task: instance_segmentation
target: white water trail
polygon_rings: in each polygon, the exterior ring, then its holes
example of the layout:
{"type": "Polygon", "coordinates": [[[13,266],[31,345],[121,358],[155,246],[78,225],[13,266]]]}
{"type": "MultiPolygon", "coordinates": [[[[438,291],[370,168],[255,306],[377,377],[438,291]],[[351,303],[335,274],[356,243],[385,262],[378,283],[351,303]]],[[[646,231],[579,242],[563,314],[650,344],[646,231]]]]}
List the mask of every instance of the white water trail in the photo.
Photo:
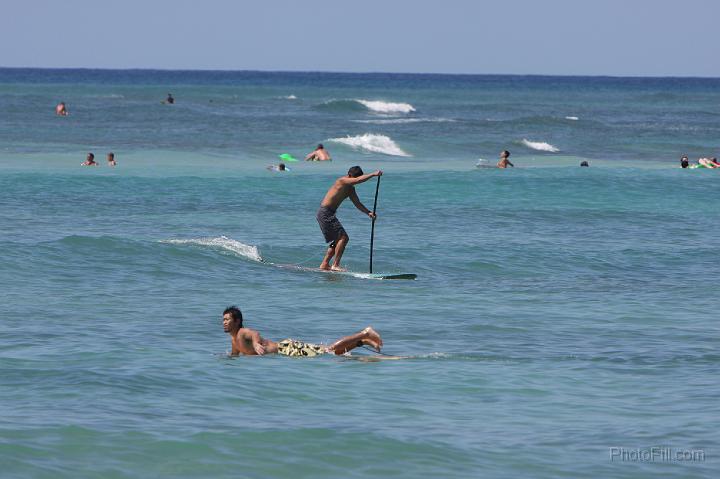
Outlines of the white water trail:
{"type": "Polygon", "coordinates": [[[160,241],[164,243],[186,245],[190,245],[214,248],[226,250],[248,259],[259,262],[264,261],[257,247],[252,245],[248,245],[225,236],[213,237],[189,239],[172,239],[160,241]]]}

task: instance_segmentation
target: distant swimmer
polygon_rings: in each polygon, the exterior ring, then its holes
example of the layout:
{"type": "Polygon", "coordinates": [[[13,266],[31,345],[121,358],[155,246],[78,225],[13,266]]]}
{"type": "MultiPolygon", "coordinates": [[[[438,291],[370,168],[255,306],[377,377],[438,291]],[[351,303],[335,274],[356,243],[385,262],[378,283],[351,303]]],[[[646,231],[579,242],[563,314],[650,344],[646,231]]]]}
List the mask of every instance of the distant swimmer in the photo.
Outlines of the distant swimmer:
{"type": "Polygon", "coordinates": [[[312,152],[305,157],[305,161],[330,161],[332,160],[329,154],[322,144],[318,144],[317,148],[312,152]]]}
{"type": "Polygon", "coordinates": [[[246,355],[255,355],[278,354],[289,356],[300,356],[311,357],[326,354],[342,355],[360,346],[369,346],[379,353],[383,344],[381,337],[372,327],[368,327],[354,334],[343,337],[328,346],[317,344],[306,343],[295,339],[287,339],[277,342],[261,337],[258,331],[243,327],[243,318],[240,309],[235,306],[230,306],[223,311],[223,329],[231,338],[231,356],[246,355]]]}
{"type": "Polygon", "coordinates": [[[581,167],[589,167],[589,163],[586,161],[582,161],[580,164],[581,167]]]}
{"type": "Polygon", "coordinates": [[[171,93],[168,93],[167,97],[165,101],[165,103],[170,104],[174,104],[175,100],[172,95],[171,93]]]}
{"type": "Polygon", "coordinates": [[[503,150],[500,155],[500,160],[497,164],[498,169],[499,168],[507,168],[509,164],[510,167],[514,167],[514,164],[509,160],[510,152],[506,150],[503,150]]]}
{"type": "Polygon", "coordinates": [[[683,156],[682,155],[680,165],[681,163],[681,168],[688,168],[689,166],[689,160],[687,156],[683,156]]]}
{"type": "Polygon", "coordinates": [[[286,167],[287,166],[283,163],[279,163],[278,165],[270,165],[266,168],[271,171],[283,172],[290,171],[290,169],[286,167]]]}
{"type": "Polygon", "coordinates": [[[117,165],[116,161],[115,160],[115,156],[113,152],[109,152],[107,155],[107,160],[108,166],[112,166],[113,167],[117,165]]]}
{"type": "Polygon", "coordinates": [[[60,102],[56,107],[56,115],[61,116],[67,116],[68,112],[66,106],[64,102],[60,102]]]}
{"type": "Polygon", "coordinates": [[[82,166],[99,166],[97,162],[95,162],[94,155],[93,153],[88,153],[85,162],[81,163],[82,166]]]}
{"type": "Polygon", "coordinates": [[[359,184],[365,182],[373,177],[382,175],[382,171],[378,170],[370,174],[364,174],[360,166],[353,166],[349,170],[347,175],[337,179],[327,192],[321,204],[316,217],[326,242],[330,244],[320,265],[320,269],[327,270],[344,271],[340,266],[341,259],[345,248],[350,238],[336,216],[336,212],[341,203],[349,197],[358,210],[369,216],[371,219],[375,219],[375,214],[365,207],[359,199],[354,187],[359,184]],[[335,259],[331,267],[329,263],[334,255],[335,259]]]}

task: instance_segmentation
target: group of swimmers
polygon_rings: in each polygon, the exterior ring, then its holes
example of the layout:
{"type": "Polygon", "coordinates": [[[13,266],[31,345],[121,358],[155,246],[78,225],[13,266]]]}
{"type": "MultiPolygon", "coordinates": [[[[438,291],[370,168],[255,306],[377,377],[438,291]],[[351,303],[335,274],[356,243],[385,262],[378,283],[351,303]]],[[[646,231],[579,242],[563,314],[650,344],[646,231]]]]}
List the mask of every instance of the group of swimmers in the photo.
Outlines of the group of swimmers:
{"type": "MultiPolygon", "coordinates": [[[[323,144],[319,144],[312,152],[305,156],[305,161],[333,161],[323,144]]],[[[270,165],[266,168],[269,170],[279,172],[286,172],[291,170],[282,162],[277,165],[270,165]]],[[[296,161],[294,158],[290,157],[290,161],[296,161]]],[[[289,155],[281,155],[281,159],[285,156],[291,156],[289,155]]]]}
{"type": "MultiPolygon", "coordinates": [[[[91,152],[87,154],[85,162],[81,163],[81,166],[99,166],[99,163],[96,162],[94,154],[91,152]]],[[[117,165],[115,160],[115,156],[113,152],[109,152],[107,155],[107,165],[113,167],[117,165]]]]}
{"type": "MultiPolygon", "coordinates": [[[[513,167],[515,166],[509,159],[511,153],[507,150],[503,150],[500,154],[500,158],[496,166],[502,169],[509,167],[513,167]]],[[[580,164],[581,167],[589,167],[589,163],[586,161],[582,161],[580,164]]]]}
{"type": "MultiPolygon", "coordinates": [[[[63,100],[56,105],[55,113],[59,116],[68,116],[69,114],[66,103],[63,100]]],[[[167,98],[161,103],[166,104],[174,104],[175,100],[170,92],[168,93],[167,98]]]]}

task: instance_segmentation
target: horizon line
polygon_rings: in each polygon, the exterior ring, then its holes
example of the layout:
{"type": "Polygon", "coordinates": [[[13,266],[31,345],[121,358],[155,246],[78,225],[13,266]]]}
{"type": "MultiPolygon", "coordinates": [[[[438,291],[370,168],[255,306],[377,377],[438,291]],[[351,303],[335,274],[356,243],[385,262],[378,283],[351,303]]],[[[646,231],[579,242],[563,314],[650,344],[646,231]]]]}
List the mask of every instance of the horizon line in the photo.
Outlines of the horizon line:
{"type": "Polygon", "coordinates": [[[137,71],[160,72],[212,72],[235,73],[291,73],[314,74],[320,73],[331,74],[376,75],[431,75],[454,76],[506,76],[529,77],[557,77],[580,78],[624,78],[673,79],[720,79],[718,76],[674,75],[593,74],[560,74],[538,73],[484,73],[412,72],[370,71],[311,70],[270,70],[248,69],[184,68],[157,68],[135,67],[116,68],[104,67],[56,67],[4,66],[0,65],[0,70],[80,70],[103,71],[137,71]]]}

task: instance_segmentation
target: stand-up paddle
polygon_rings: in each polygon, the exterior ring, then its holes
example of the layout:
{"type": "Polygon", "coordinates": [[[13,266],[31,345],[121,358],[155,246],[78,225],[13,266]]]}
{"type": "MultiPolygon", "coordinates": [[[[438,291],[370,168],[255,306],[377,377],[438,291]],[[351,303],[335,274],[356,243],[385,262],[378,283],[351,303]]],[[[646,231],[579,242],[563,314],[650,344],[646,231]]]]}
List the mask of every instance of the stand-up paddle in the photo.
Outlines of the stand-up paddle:
{"type": "Polygon", "coordinates": [[[372,212],[373,214],[371,229],[369,266],[369,272],[367,276],[370,278],[383,279],[416,279],[416,275],[411,273],[393,274],[373,274],[373,260],[374,238],[375,223],[376,219],[375,214],[376,214],[380,180],[381,176],[377,176],[377,180],[373,208],[372,212]]]}
{"type": "Polygon", "coordinates": [[[376,219],[375,215],[377,206],[377,202],[379,190],[379,186],[381,177],[379,176],[377,177],[376,190],[374,200],[373,211],[372,209],[373,214],[371,230],[370,248],[369,267],[369,273],[372,274],[373,272],[373,255],[374,235],[375,223],[376,219]]]}

